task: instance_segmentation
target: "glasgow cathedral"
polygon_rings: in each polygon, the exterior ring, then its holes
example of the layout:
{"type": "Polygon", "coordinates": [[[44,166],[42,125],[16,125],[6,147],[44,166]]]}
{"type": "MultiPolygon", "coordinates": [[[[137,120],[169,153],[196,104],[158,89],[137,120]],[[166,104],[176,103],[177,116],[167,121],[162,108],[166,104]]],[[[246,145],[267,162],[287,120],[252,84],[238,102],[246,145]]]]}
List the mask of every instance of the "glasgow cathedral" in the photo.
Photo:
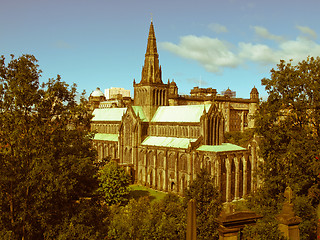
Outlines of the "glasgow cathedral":
{"type": "Polygon", "coordinates": [[[157,190],[182,194],[190,182],[194,179],[201,168],[205,168],[212,175],[214,183],[221,193],[225,202],[240,199],[250,192],[256,189],[259,183],[255,173],[261,160],[257,154],[257,143],[254,139],[246,148],[224,142],[224,136],[225,132],[243,131],[254,126],[253,116],[259,105],[259,93],[255,87],[251,90],[249,99],[237,98],[229,88],[222,94],[217,94],[216,89],[195,87],[191,90],[190,95],[179,95],[177,86],[174,81],[162,82],[162,70],[160,65],[153,22],[151,21],[141,78],[139,82],[133,81],[134,93],[134,99],[128,98],[119,100],[117,105],[111,107],[107,104],[104,95],[100,89],[93,91],[89,98],[93,112],[91,128],[95,133],[93,144],[97,150],[99,160],[109,157],[116,160],[130,171],[135,183],[148,186],[157,190]]]}

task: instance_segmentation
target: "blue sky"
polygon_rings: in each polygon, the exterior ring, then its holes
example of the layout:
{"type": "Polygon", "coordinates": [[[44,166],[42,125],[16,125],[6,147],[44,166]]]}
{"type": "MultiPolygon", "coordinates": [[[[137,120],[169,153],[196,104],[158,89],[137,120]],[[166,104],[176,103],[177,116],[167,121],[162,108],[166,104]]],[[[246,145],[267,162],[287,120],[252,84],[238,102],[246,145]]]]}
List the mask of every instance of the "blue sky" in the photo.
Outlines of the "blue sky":
{"type": "Polygon", "coordinates": [[[79,92],[85,90],[89,94],[96,88],[122,87],[132,90],[133,78],[139,83],[146,49],[148,32],[152,14],[158,46],[158,51],[164,82],[174,79],[179,87],[179,94],[188,94],[194,86],[211,87],[220,92],[229,88],[237,93],[237,97],[248,98],[252,87],[256,85],[262,97],[266,95],[260,79],[270,76],[270,70],[282,59],[293,59],[295,64],[309,56],[320,56],[320,42],[318,38],[320,31],[319,18],[320,0],[272,0],[266,1],[254,0],[227,0],[223,1],[211,0],[157,0],[4,0],[0,0],[0,53],[9,59],[10,55],[33,54],[39,61],[43,80],[55,78],[58,73],[67,84],[77,83],[79,92]]]}

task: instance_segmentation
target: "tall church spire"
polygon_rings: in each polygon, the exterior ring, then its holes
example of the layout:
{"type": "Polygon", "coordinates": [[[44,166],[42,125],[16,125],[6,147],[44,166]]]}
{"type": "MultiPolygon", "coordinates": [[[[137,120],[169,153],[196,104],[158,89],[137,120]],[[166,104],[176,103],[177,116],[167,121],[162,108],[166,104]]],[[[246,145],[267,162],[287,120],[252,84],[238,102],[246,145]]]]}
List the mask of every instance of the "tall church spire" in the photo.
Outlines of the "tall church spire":
{"type": "Polygon", "coordinates": [[[169,84],[164,84],[162,81],[161,67],[159,64],[159,59],[157,50],[155,33],[152,19],[151,22],[149,31],[147,47],[145,55],[144,65],[142,69],[141,80],[138,84],[134,81],[133,85],[134,87],[134,106],[141,106],[144,112],[145,117],[150,121],[155,113],[159,106],[168,106],[168,92],[169,84]]]}
{"type": "Polygon", "coordinates": [[[161,66],[159,66],[159,60],[157,50],[156,39],[154,29],[153,22],[151,21],[148,38],[147,49],[146,51],[144,65],[142,71],[141,82],[139,83],[146,84],[159,83],[163,83],[162,80],[161,66]]]}

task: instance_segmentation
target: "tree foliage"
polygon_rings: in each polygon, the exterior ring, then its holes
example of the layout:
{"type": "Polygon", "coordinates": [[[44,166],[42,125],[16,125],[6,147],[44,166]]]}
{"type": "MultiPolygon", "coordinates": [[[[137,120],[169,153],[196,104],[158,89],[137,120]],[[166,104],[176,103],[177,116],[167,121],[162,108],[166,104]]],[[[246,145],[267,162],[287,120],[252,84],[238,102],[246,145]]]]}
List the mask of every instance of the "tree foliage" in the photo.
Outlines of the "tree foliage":
{"type": "Polygon", "coordinates": [[[247,226],[243,229],[242,234],[243,234],[242,239],[247,240],[270,240],[268,239],[277,240],[286,240],[286,239],[282,234],[279,229],[277,220],[272,217],[268,216],[267,217],[257,221],[256,225],[247,226]]]}
{"type": "Polygon", "coordinates": [[[183,200],[178,196],[174,194],[170,193],[164,197],[161,201],[153,203],[151,222],[150,220],[152,236],[151,236],[146,239],[166,239],[170,240],[181,239],[185,239],[186,235],[186,209],[184,205],[183,200]]]}
{"type": "Polygon", "coordinates": [[[41,74],[36,58],[31,55],[24,55],[18,58],[12,57],[7,65],[4,57],[0,57],[0,179],[0,226],[2,235],[11,235],[21,239],[42,239],[46,235],[46,239],[55,238],[56,231],[62,223],[72,216],[75,208],[75,201],[82,197],[90,196],[97,186],[96,171],[92,163],[95,158],[95,151],[91,148],[90,135],[87,128],[91,118],[87,111],[85,98],[82,96],[79,103],[76,102],[76,86],[69,87],[66,83],[61,81],[60,76],[42,84],[39,81],[41,74]]]}
{"type": "Polygon", "coordinates": [[[99,186],[100,184],[99,190],[102,194],[106,203],[109,205],[118,204],[124,204],[128,202],[129,192],[129,185],[131,181],[131,177],[125,170],[125,169],[120,166],[114,161],[110,161],[106,164],[105,164],[99,172],[99,186]]]}
{"type": "Polygon", "coordinates": [[[105,239],[107,235],[110,218],[109,217],[109,210],[107,207],[100,204],[96,201],[91,199],[82,199],[75,204],[72,210],[73,215],[69,218],[66,218],[62,224],[58,226],[58,234],[47,233],[48,237],[46,239],[68,240],[73,239],[79,239],[88,240],[86,239],[98,240],[105,239]],[[56,238],[50,238],[53,234],[56,238]]]}
{"type": "Polygon", "coordinates": [[[246,148],[251,140],[253,139],[254,135],[254,129],[246,129],[245,131],[241,132],[229,132],[225,133],[225,141],[234,144],[241,146],[246,148]]]}
{"type": "Polygon", "coordinates": [[[206,170],[202,170],[186,191],[185,199],[174,194],[170,193],[160,200],[151,202],[149,197],[141,197],[137,199],[130,199],[127,205],[113,205],[112,208],[108,236],[112,239],[186,239],[187,203],[190,199],[195,199],[197,203],[196,207],[197,225],[197,239],[218,239],[218,234],[217,230],[218,226],[216,219],[220,213],[222,208],[222,201],[219,193],[214,186],[213,180],[206,170]]]}
{"type": "Polygon", "coordinates": [[[214,182],[211,175],[203,168],[197,175],[196,179],[191,183],[185,193],[187,202],[191,199],[195,199],[196,203],[196,214],[197,236],[198,239],[218,239],[218,230],[217,232],[218,224],[216,219],[219,215],[222,209],[222,199],[220,194],[214,185],[214,182]]]}
{"type": "MultiPolygon", "coordinates": [[[[319,204],[320,188],[319,174],[320,174],[320,101],[320,57],[315,58],[309,57],[295,66],[290,62],[280,61],[276,69],[271,69],[271,78],[262,79],[262,84],[268,92],[268,96],[267,100],[261,103],[255,119],[256,123],[256,133],[261,136],[260,149],[260,155],[265,160],[259,173],[262,178],[264,183],[260,191],[248,201],[256,205],[260,205],[260,208],[268,208],[270,212],[276,213],[281,202],[282,202],[284,189],[289,185],[294,192],[296,197],[294,201],[297,205],[314,212],[314,207],[319,204]]],[[[306,221],[314,221],[315,214],[308,214],[307,218],[303,217],[303,223],[299,225],[303,227],[302,236],[307,232],[311,233],[315,231],[306,221]]],[[[304,214],[303,211],[298,211],[299,207],[296,212],[301,218],[304,214]]]]}
{"type": "Polygon", "coordinates": [[[112,214],[112,218],[109,229],[108,236],[113,239],[121,239],[125,240],[130,239],[166,239],[170,240],[181,239],[185,239],[186,235],[186,209],[185,209],[181,198],[173,194],[167,194],[164,198],[157,202],[151,202],[149,197],[141,197],[138,199],[131,199],[126,206],[113,206],[112,214]]]}
{"type": "Polygon", "coordinates": [[[148,231],[151,214],[150,201],[148,197],[142,197],[137,200],[131,199],[126,206],[113,206],[112,217],[108,234],[110,238],[115,239],[123,240],[132,239],[146,239],[145,237],[148,231]]]}
{"type": "Polygon", "coordinates": [[[293,203],[294,203],[294,211],[296,215],[300,217],[302,221],[299,225],[300,235],[300,240],[304,240],[315,239],[317,238],[316,233],[317,229],[317,217],[316,210],[314,206],[312,206],[312,200],[313,199],[308,196],[296,196],[293,203]]]}
{"type": "MultiPolygon", "coordinates": [[[[261,103],[256,119],[256,130],[259,135],[263,137],[260,145],[261,155],[265,161],[262,174],[265,183],[271,188],[275,194],[283,193],[286,186],[290,186],[299,195],[307,195],[310,188],[315,188],[319,190],[319,180],[318,176],[320,172],[320,151],[319,147],[320,143],[320,57],[315,58],[309,58],[295,66],[289,63],[282,61],[278,65],[278,70],[272,69],[270,79],[262,79],[262,83],[265,87],[269,95],[267,101],[261,103]]],[[[316,205],[318,200],[314,199],[316,205]]]]}

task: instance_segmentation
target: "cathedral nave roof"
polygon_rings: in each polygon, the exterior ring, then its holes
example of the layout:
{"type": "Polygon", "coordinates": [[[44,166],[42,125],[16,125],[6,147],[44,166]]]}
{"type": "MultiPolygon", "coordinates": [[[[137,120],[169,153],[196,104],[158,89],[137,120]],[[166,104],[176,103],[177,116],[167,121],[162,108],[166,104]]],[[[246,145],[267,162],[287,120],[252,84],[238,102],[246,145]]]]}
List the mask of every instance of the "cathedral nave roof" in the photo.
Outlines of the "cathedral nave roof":
{"type": "Polygon", "coordinates": [[[186,149],[188,148],[190,143],[193,142],[194,142],[198,139],[183,138],[169,137],[165,137],[149,136],[143,141],[141,145],[144,146],[154,146],[161,147],[180,148],[186,149]]]}
{"type": "Polygon", "coordinates": [[[106,141],[118,142],[118,138],[120,136],[117,134],[111,134],[101,133],[97,133],[95,134],[93,139],[95,140],[106,141]]]}
{"type": "Polygon", "coordinates": [[[211,104],[207,104],[203,105],[190,105],[168,106],[160,106],[157,110],[152,119],[151,122],[199,122],[204,110],[208,112],[211,106],[211,104]]]}
{"type": "Polygon", "coordinates": [[[121,121],[122,119],[122,117],[125,113],[127,109],[128,108],[104,108],[102,109],[95,109],[93,112],[93,116],[92,121],[121,121]]]}
{"type": "Polygon", "coordinates": [[[220,152],[235,151],[246,150],[246,149],[240,146],[229,143],[223,143],[220,145],[203,145],[196,149],[198,151],[215,152],[220,152]]]}

